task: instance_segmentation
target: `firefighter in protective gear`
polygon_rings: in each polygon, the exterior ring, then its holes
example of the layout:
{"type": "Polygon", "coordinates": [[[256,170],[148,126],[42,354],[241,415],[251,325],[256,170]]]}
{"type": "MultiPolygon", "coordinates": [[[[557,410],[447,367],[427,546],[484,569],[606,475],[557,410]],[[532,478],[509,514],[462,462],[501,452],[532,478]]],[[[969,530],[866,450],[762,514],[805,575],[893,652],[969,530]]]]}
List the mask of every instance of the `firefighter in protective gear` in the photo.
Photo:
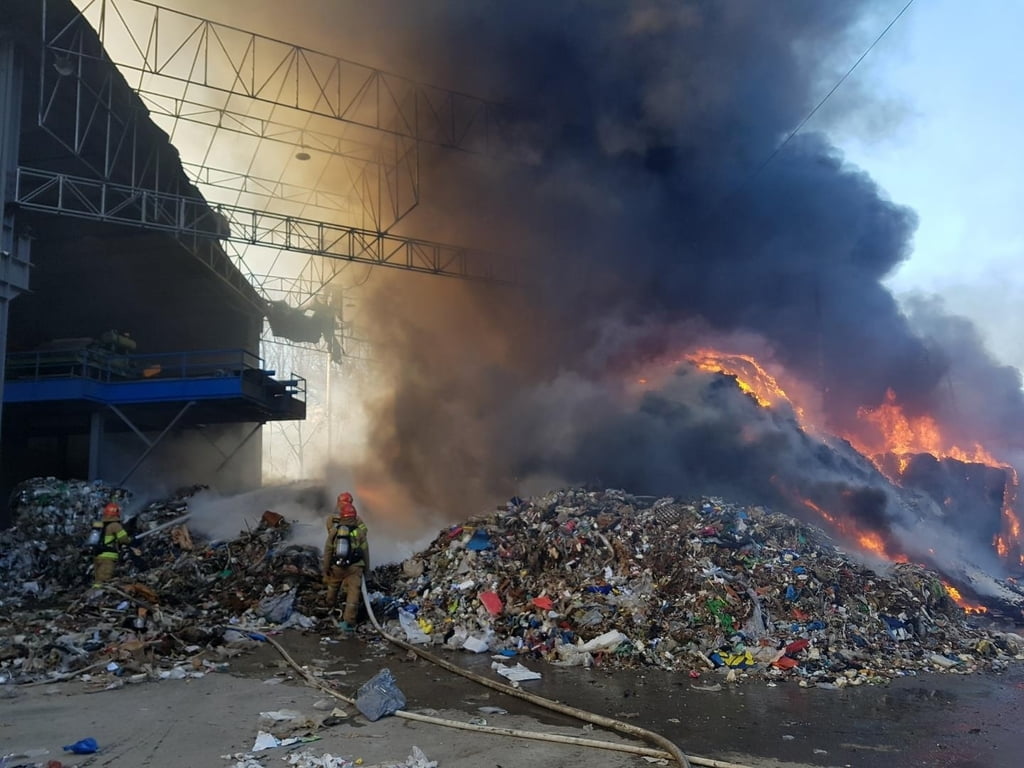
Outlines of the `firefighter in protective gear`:
{"type": "Polygon", "coordinates": [[[344,632],[354,631],[359,608],[360,588],[363,574],[369,567],[369,555],[366,524],[358,517],[357,510],[351,502],[351,494],[345,493],[338,496],[337,511],[326,519],[327,535],[323,558],[323,581],[327,587],[326,602],[329,607],[334,607],[340,586],[345,590],[345,603],[342,622],[338,626],[344,632]]]}
{"type": "Polygon", "coordinates": [[[110,502],[103,509],[101,519],[93,523],[93,530],[89,540],[94,542],[95,552],[94,562],[93,587],[98,588],[113,578],[117,563],[122,551],[131,548],[131,537],[121,524],[121,511],[118,504],[110,502]]]}

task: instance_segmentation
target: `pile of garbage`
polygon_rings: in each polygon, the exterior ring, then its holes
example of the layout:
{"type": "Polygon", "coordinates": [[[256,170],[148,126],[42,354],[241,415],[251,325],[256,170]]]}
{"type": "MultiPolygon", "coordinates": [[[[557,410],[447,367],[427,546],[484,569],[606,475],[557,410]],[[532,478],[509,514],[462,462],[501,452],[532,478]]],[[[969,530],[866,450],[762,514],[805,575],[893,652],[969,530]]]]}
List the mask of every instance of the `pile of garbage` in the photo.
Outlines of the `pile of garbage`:
{"type": "MultiPolygon", "coordinates": [[[[517,662],[540,658],[554,664],[624,668],[643,666],[735,679],[798,679],[801,684],[844,687],[929,670],[960,672],[1001,669],[1013,659],[1024,659],[1024,637],[987,628],[958,608],[935,573],[915,564],[897,564],[881,575],[846,554],[820,529],[762,507],[731,504],[716,498],[686,500],[567,489],[529,500],[513,499],[503,507],[442,531],[427,549],[399,565],[380,567],[368,575],[373,613],[410,642],[499,654],[517,665],[496,667],[499,674],[519,682],[539,676],[517,662]]],[[[225,670],[230,659],[266,639],[261,633],[292,627],[312,629],[335,618],[321,603],[320,549],[289,543],[290,522],[272,509],[231,540],[204,540],[189,529],[189,505],[200,486],[183,489],[166,500],[142,505],[126,491],[102,484],[41,478],[21,485],[14,494],[14,526],[0,532],[0,683],[48,682],[80,677],[104,688],[155,679],[194,677],[225,670]],[[85,545],[92,523],[111,499],[120,503],[140,557],[119,561],[116,579],[99,590],[90,590],[92,551],[85,545]]]]}
{"type": "Polygon", "coordinates": [[[399,566],[374,572],[392,631],[415,643],[543,659],[557,665],[651,666],[690,673],[693,678],[717,670],[729,680],[795,678],[805,685],[832,686],[878,682],[923,670],[963,672],[1004,667],[1011,659],[1024,659],[1024,637],[983,628],[957,606],[935,573],[915,564],[898,564],[883,576],[844,553],[821,529],[762,507],[731,504],[713,497],[690,501],[631,496],[621,491],[590,492],[571,488],[530,500],[513,499],[505,507],[443,531],[426,550],[399,566]]]}
{"type": "Polygon", "coordinates": [[[27,600],[34,602],[49,599],[71,586],[85,581],[84,569],[80,568],[83,546],[100,509],[111,500],[125,506],[130,503],[131,495],[128,491],[111,487],[100,482],[64,481],[49,477],[31,479],[20,484],[13,493],[9,504],[13,525],[0,533],[0,608],[17,607],[27,600]]]}
{"type": "Polygon", "coordinates": [[[196,677],[227,669],[228,660],[260,644],[262,628],[312,627],[320,575],[320,552],[316,548],[288,544],[289,521],[270,510],[264,512],[258,524],[229,541],[207,541],[193,535],[188,528],[189,499],[203,486],[182,489],[169,499],[138,507],[129,492],[99,483],[39,478],[20,485],[13,498],[13,525],[0,534],[0,684],[57,681],[78,677],[101,687],[117,688],[127,683],[158,679],[196,677]],[[92,590],[90,568],[95,554],[86,544],[93,523],[110,500],[118,502],[139,555],[120,560],[116,580],[92,590]]]}

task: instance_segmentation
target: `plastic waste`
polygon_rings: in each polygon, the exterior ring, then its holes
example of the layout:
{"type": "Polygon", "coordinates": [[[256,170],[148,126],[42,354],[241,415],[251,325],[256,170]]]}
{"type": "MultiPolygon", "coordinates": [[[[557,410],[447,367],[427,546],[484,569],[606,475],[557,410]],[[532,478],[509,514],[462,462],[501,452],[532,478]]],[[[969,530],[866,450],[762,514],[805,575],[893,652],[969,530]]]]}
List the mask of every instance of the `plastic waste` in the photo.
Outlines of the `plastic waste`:
{"type": "Polygon", "coordinates": [[[384,668],[358,689],[356,700],[356,708],[371,721],[375,721],[405,707],[406,703],[406,698],[399,688],[390,669],[384,668]]]}
{"type": "Polygon", "coordinates": [[[291,616],[295,600],[295,590],[289,590],[280,594],[270,596],[260,601],[258,608],[258,613],[269,622],[277,624],[283,623],[291,616]]]}
{"type": "Polygon", "coordinates": [[[69,745],[63,747],[64,751],[71,752],[75,754],[92,754],[99,751],[99,746],[96,740],[91,737],[87,737],[69,745]]]}
{"type": "Polygon", "coordinates": [[[414,616],[409,612],[405,610],[399,610],[399,622],[409,642],[415,644],[426,644],[430,642],[430,638],[422,629],[414,616]]]}
{"type": "Polygon", "coordinates": [[[462,647],[475,653],[481,653],[486,652],[489,648],[488,642],[484,639],[477,637],[471,636],[466,638],[462,647]]]}
{"type": "Polygon", "coordinates": [[[477,529],[466,546],[469,551],[480,551],[493,548],[488,531],[481,529],[477,529]]]}
{"type": "Polygon", "coordinates": [[[478,598],[482,604],[490,614],[496,616],[501,614],[504,607],[501,599],[497,593],[490,591],[483,591],[478,594],[478,598]]]}
{"type": "Polygon", "coordinates": [[[438,764],[437,761],[429,760],[421,749],[417,746],[413,746],[410,754],[405,763],[405,768],[437,768],[438,764]]]}
{"type": "Polygon", "coordinates": [[[627,636],[617,630],[611,630],[585,643],[584,643],[581,650],[589,652],[605,651],[610,652],[615,650],[619,645],[628,640],[627,636]]]}
{"type": "Polygon", "coordinates": [[[531,670],[519,663],[512,667],[507,667],[497,662],[493,662],[492,667],[497,673],[513,682],[541,679],[541,674],[531,670]]]}
{"type": "Polygon", "coordinates": [[[49,754],[49,750],[45,748],[38,748],[36,749],[30,749],[17,752],[0,755],[0,766],[7,766],[10,760],[26,758],[30,759],[43,756],[49,754]]]}

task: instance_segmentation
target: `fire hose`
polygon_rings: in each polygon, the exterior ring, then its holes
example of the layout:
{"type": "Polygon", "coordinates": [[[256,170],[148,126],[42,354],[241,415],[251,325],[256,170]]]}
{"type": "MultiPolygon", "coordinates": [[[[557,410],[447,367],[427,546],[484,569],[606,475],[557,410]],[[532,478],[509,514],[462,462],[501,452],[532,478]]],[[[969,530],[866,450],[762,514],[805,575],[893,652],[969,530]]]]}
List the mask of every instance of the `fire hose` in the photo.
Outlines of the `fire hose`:
{"type": "MultiPolygon", "coordinates": [[[[476,724],[425,715],[404,710],[395,710],[394,715],[408,720],[464,730],[622,752],[648,757],[674,761],[682,768],[689,768],[694,765],[710,768],[751,768],[741,764],[700,757],[684,755],[674,743],[657,733],[610,718],[567,705],[500,683],[459,667],[429,652],[387,633],[379,623],[372,609],[364,579],[361,584],[363,599],[372,623],[379,634],[388,641],[432,663],[475,682],[550,710],[654,743],[665,748],[659,749],[593,739],[476,724]]],[[[242,630],[255,632],[278,652],[289,666],[297,672],[307,685],[351,706],[355,706],[355,700],[324,684],[296,662],[281,644],[258,628],[237,627],[242,630]]]]}
{"type": "Polygon", "coordinates": [[[158,525],[140,533],[133,537],[137,540],[144,538],[170,527],[181,524],[186,521],[191,517],[191,513],[187,513],[171,520],[158,525]]]}
{"type": "MultiPolygon", "coordinates": [[[[657,757],[674,759],[682,768],[690,768],[691,763],[676,745],[665,737],[652,731],[601,715],[589,712],[501,683],[465,669],[419,647],[386,632],[379,623],[373,611],[364,577],[361,581],[362,598],[372,623],[380,635],[390,642],[442,668],[485,686],[550,710],[624,734],[642,739],[659,746],[657,757]]],[[[603,748],[613,748],[611,743],[596,741],[603,748]]]]}

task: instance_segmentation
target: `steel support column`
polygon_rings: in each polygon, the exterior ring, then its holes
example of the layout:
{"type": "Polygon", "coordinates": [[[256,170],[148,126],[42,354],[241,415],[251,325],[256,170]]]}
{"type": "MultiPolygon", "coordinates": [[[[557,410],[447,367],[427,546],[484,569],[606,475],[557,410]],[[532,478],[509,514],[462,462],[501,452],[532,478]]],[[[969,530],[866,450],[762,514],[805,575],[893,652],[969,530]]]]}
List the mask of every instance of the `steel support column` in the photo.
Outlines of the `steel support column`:
{"type": "Polygon", "coordinates": [[[261,422],[254,425],[253,429],[249,432],[231,452],[224,457],[222,462],[216,468],[215,473],[218,473],[224,469],[231,460],[260,430],[264,424],[261,422]]]}
{"type": "Polygon", "coordinates": [[[0,33],[0,424],[2,424],[3,386],[5,375],[9,302],[28,288],[29,264],[29,239],[17,231],[12,204],[15,172],[17,168],[20,134],[22,73],[13,38],[0,33]]]}
{"type": "Polygon", "coordinates": [[[93,481],[100,479],[101,457],[102,444],[105,430],[105,413],[101,411],[96,411],[91,414],[90,421],[90,432],[88,462],[88,480],[93,481]]]}
{"type": "MultiPolygon", "coordinates": [[[[119,481],[117,484],[121,488],[126,483],[144,461],[171,431],[190,408],[197,403],[194,401],[189,401],[184,405],[154,441],[150,441],[144,437],[147,447],[128,471],[119,481]]],[[[124,414],[115,409],[115,412],[139,435],[140,431],[131,423],[124,414]]]]}

